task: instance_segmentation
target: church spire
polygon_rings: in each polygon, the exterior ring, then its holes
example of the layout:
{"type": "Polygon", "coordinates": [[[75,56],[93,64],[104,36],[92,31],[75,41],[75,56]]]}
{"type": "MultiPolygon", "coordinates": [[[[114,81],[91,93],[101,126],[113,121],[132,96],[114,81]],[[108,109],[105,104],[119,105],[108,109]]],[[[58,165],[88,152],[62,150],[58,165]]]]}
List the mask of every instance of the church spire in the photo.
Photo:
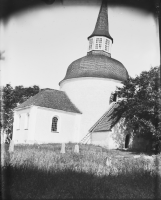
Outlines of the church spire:
{"type": "Polygon", "coordinates": [[[87,54],[98,54],[105,55],[111,57],[111,49],[113,41],[113,38],[110,36],[109,31],[108,22],[107,5],[107,0],[102,0],[102,3],[97,20],[94,31],[93,32],[88,38],[89,42],[89,46],[87,54]]]}
{"type": "Polygon", "coordinates": [[[93,32],[88,38],[89,40],[91,37],[98,36],[103,36],[109,38],[112,42],[113,44],[113,38],[110,36],[109,31],[108,20],[107,5],[107,0],[102,0],[102,3],[99,13],[97,20],[97,22],[95,26],[95,28],[93,32]]]}

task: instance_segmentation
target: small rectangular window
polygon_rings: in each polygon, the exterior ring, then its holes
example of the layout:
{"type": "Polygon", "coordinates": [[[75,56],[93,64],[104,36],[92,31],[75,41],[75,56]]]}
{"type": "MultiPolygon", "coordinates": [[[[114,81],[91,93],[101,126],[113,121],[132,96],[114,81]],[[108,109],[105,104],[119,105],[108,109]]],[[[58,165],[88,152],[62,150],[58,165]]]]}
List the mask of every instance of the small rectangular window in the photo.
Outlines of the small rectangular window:
{"type": "Polygon", "coordinates": [[[17,117],[17,130],[21,129],[20,128],[21,119],[21,115],[19,114],[17,117]]]}
{"type": "Polygon", "coordinates": [[[92,37],[89,41],[89,51],[92,50],[93,41],[92,37]]]}
{"type": "Polygon", "coordinates": [[[105,51],[109,52],[109,47],[110,43],[108,39],[106,39],[105,42],[105,51]]]}
{"type": "Polygon", "coordinates": [[[27,130],[28,130],[29,126],[29,113],[27,113],[25,117],[25,125],[24,129],[27,130]]]}
{"type": "Polygon", "coordinates": [[[102,38],[96,38],[96,42],[95,49],[101,50],[102,48],[102,38]]]}

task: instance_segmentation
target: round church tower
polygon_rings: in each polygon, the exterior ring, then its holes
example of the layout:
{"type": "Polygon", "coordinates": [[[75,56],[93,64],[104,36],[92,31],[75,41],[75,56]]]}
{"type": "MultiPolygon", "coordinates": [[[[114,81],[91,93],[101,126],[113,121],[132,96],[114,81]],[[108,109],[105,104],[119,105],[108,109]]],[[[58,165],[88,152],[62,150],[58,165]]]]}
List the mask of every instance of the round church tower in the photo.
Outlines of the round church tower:
{"type": "Polygon", "coordinates": [[[92,34],[88,37],[89,43],[89,48],[86,56],[83,57],[76,60],[69,65],[65,78],[60,82],[60,90],[65,91],[68,96],[71,100],[82,113],[80,128],[80,140],[87,134],[89,130],[93,125],[108,109],[110,105],[110,100],[111,94],[115,91],[117,86],[121,86],[123,81],[125,81],[128,77],[128,73],[126,69],[123,64],[115,59],[111,58],[111,47],[113,42],[113,38],[109,35],[108,17],[107,10],[107,1],[103,0],[99,13],[96,25],[94,30],[92,34]]]}

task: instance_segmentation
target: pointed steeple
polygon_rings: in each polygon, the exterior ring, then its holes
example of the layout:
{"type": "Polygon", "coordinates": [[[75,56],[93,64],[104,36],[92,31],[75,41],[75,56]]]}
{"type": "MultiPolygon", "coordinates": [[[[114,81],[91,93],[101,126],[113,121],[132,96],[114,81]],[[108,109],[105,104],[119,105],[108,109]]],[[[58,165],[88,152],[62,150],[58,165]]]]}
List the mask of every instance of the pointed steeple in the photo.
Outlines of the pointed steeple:
{"type": "Polygon", "coordinates": [[[88,38],[89,39],[94,36],[104,36],[112,40],[112,44],[113,42],[113,38],[110,36],[109,31],[108,21],[107,6],[107,0],[102,0],[102,3],[99,13],[97,20],[97,22],[95,26],[95,28],[93,32],[88,38]]]}
{"type": "MultiPolygon", "coordinates": [[[[73,79],[73,80],[81,78],[85,78],[92,77],[116,80],[122,82],[128,79],[128,73],[126,69],[121,62],[120,62],[115,59],[111,58],[111,50],[113,39],[110,35],[109,32],[108,22],[107,5],[107,0],[102,0],[102,4],[99,13],[96,25],[94,30],[92,34],[88,37],[89,41],[88,52],[87,50],[87,55],[72,62],[69,66],[64,79],[59,83],[60,85],[66,81],[73,79]]],[[[75,84],[74,80],[72,84],[75,84]]]]}

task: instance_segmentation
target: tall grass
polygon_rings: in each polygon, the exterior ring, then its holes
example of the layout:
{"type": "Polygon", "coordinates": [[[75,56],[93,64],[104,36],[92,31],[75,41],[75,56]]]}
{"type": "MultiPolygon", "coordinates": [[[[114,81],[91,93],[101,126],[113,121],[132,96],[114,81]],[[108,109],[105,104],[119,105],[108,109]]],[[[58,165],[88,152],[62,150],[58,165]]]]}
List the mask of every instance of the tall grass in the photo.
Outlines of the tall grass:
{"type": "Polygon", "coordinates": [[[2,168],[2,172],[4,175],[3,183],[4,195],[8,197],[7,194],[14,198],[31,199],[79,198],[114,198],[118,199],[123,198],[150,198],[150,199],[154,198],[158,191],[158,183],[155,160],[146,160],[143,155],[139,158],[135,159],[132,154],[123,152],[116,150],[110,151],[90,145],[80,145],[80,154],[73,153],[74,144],[66,144],[66,154],[60,154],[61,144],[45,144],[43,145],[17,145],[14,152],[6,162],[2,168]],[[108,157],[111,157],[111,165],[107,166],[106,162],[108,157]]]}

